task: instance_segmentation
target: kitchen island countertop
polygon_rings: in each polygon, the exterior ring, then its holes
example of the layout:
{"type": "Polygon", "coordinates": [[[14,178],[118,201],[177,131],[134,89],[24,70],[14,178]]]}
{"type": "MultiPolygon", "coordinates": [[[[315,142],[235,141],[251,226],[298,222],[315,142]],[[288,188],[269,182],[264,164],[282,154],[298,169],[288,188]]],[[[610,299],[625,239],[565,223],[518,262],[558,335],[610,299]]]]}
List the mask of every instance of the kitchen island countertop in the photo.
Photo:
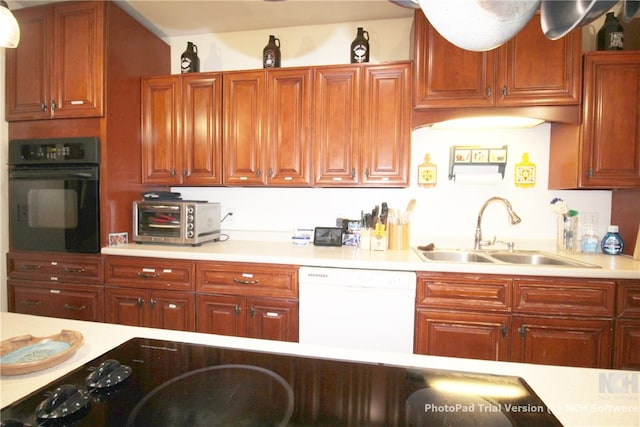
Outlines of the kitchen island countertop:
{"type": "Polygon", "coordinates": [[[269,241],[229,240],[221,242],[209,242],[197,247],[154,244],[129,244],[103,248],[102,254],[129,256],[218,261],[286,264],[327,267],[373,269],[404,271],[429,271],[467,273],[546,276],[581,277],[619,279],[640,279],[640,262],[627,255],[616,256],[600,254],[556,254],[581,262],[595,265],[600,268],[564,267],[540,265],[496,264],[491,263],[422,261],[413,250],[370,251],[351,246],[333,247],[326,247],[310,245],[298,246],[288,242],[269,241]]]}
{"type": "Polygon", "coordinates": [[[42,371],[17,376],[2,376],[0,380],[1,399],[0,406],[6,406],[133,337],[144,337],[266,352],[277,354],[291,354],[320,358],[357,361],[424,368],[432,368],[520,376],[527,382],[565,426],[640,426],[640,395],[638,387],[640,372],[562,367],[429,356],[320,347],[284,342],[260,340],[196,333],[165,330],[33,316],[1,312],[0,316],[2,340],[17,336],[28,334],[38,337],[56,334],[63,328],[82,332],[85,342],[72,357],[60,364],[42,371]]]}

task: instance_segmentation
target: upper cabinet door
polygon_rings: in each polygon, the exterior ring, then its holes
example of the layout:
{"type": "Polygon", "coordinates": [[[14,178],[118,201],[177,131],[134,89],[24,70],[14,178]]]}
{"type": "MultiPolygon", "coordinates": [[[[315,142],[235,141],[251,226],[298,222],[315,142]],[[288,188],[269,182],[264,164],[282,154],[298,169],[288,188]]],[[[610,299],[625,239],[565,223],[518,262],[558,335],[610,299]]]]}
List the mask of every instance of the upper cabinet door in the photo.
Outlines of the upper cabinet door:
{"type": "Polygon", "coordinates": [[[314,126],[314,175],[313,184],[324,186],[352,186],[358,183],[359,158],[361,119],[361,66],[357,65],[322,67],[315,68],[314,126]]]}
{"type": "Polygon", "coordinates": [[[411,132],[411,62],[368,66],[364,68],[365,74],[365,84],[362,114],[363,123],[361,149],[360,181],[362,185],[371,186],[406,186],[409,182],[409,167],[411,132]]]}
{"type": "Polygon", "coordinates": [[[230,185],[262,185],[266,183],[265,159],[263,146],[266,134],[266,73],[263,69],[258,71],[246,71],[224,73],[223,81],[224,101],[223,113],[224,117],[224,146],[223,150],[225,154],[224,175],[224,183],[230,185]]]}
{"type": "Polygon", "coordinates": [[[180,129],[179,125],[180,111],[179,105],[181,87],[179,77],[175,76],[148,77],[142,80],[142,182],[149,184],[176,184],[180,183],[179,160],[179,141],[180,129]]]}
{"type": "Polygon", "coordinates": [[[20,9],[14,11],[21,28],[21,41],[17,49],[6,49],[6,120],[11,121],[79,117],[97,117],[103,115],[104,23],[104,4],[100,2],[79,2],[20,9]]]}
{"type": "Polygon", "coordinates": [[[222,73],[188,73],[181,76],[182,86],[182,120],[181,124],[182,144],[181,150],[182,166],[182,184],[192,185],[199,184],[213,185],[222,183],[222,73]]]}
{"type": "Polygon", "coordinates": [[[540,27],[540,14],[535,14],[527,25],[511,40],[497,50],[498,57],[497,86],[499,94],[496,99],[496,105],[513,106],[540,105],[578,105],[581,100],[581,31],[573,31],[560,39],[552,41],[545,36],[540,27]]]}
{"type": "Polygon", "coordinates": [[[56,105],[52,115],[57,118],[86,117],[99,116],[103,115],[104,45],[104,6],[98,2],[82,2],[74,4],[65,4],[54,9],[53,58],[51,103],[56,105]]]}
{"type": "Polygon", "coordinates": [[[267,73],[267,83],[268,103],[266,107],[268,124],[267,129],[267,160],[268,164],[267,185],[298,186],[305,186],[310,185],[310,159],[312,135],[312,128],[313,69],[309,68],[295,68],[293,69],[270,69],[267,73]]]}
{"type": "Polygon", "coordinates": [[[414,27],[415,70],[413,100],[415,108],[444,108],[467,107],[481,107],[493,105],[493,97],[495,76],[494,57],[495,51],[477,52],[461,49],[447,41],[429,24],[422,11],[418,10],[415,12],[414,27]]]}
{"type": "Polygon", "coordinates": [[[581,185],[585,187],[632,188],[640,188],[640,51],[626,51],[624,52],[594,52],[585,55],[585,88],[582,161],[581,185]]]}
{"type": "Polygon", "coordinates": [[[20,43],[16,49],[5,49],[6,61],[6,121],[47,119],[51,116],[49,94],[51,54],[52,47],[51,38],[53,22],[53,15],[49,7],[32,7],[24,9],[19,9],[12,11],[20,25],[20,43]]]}

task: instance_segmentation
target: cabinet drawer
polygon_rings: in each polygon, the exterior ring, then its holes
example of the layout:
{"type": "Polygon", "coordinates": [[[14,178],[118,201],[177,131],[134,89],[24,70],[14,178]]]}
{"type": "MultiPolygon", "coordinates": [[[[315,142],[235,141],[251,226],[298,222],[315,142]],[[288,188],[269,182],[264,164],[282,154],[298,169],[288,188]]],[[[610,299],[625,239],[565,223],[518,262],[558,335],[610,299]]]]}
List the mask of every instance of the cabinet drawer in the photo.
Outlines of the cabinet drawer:
{"type": "Polygon", "coordinates": [[[8,280],[8,299],[9,311],[19,313],[89,321],[104,321],[104,290],[102,286],[82,285],[64,285],[56,286],[46,282],[39,282],[15,280],[8,280]]]}
{"type": "Polygon", "coordinates": [[[615,282],[598,280],[557,278],[547,278],[543,279],[514,279],[514,312],[523,313],[552,314],[566,316],[572,315],[585,316],[602,316],[611,317],[614,313],[614,300],[615,282]]]}
{"type": "Polygon", "coordinates": [[[627,317],[640,318],[640,281],[621,281],[618,283],[617,298],[617,316],[627,317]]]}
{"type": "Polygon", "coordinates": [[[155,258],[127,257],[107,256],[105,260],[105,284],[128,287],[139,287],[147,289],[174,290],[194,290],[193,280],[195,268],[195,263],[191,261],[155,258]]]}
{"type": "Polygon", "coordinates": [[[459,310],[470,309],[468,310],[499,311],[506,312],[511,310],[511,279],[497,276],[466,274],[454,274],[426,273],[418,273],[417,296],[416,302],[418,306],[437,308],[449,308],[459,310]]]}
{"type": "Polygon", "coordinates": [[[203,292],[233,294],[240,295],[298,298],[298,266],[262,264],[200,262],[197,266],[197,291],[203,292]]]}
{"type": "Polygon", "coordinates": [[[74,255],[37,252],[31,253],[10,253],[8,255],[8,277],[15,279],[33,280],[65,283],[102,284],[103,278],[102,258],[98,255],[74,255]]]}

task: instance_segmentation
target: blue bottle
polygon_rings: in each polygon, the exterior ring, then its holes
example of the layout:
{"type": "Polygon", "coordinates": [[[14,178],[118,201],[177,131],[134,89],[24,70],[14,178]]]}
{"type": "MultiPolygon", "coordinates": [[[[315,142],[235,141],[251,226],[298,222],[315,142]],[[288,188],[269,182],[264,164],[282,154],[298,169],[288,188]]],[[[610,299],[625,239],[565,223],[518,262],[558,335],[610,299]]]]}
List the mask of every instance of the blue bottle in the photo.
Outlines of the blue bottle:
{"type": "Polygon", "coordinates": [[[624,244],[621,237],[618,233],[619,229],[617,225],[610,225],[607,230],[607,232],[602,240],[601,245],[602,250],[604,254],[613,255],[619,255],[623,252],[624,244]]]}

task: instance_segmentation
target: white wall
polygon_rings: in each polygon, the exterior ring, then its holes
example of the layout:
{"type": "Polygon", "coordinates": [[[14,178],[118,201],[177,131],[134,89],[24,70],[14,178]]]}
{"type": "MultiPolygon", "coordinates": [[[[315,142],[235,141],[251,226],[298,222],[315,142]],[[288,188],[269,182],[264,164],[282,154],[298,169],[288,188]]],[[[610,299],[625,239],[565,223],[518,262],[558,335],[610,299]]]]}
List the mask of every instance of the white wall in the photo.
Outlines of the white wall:
{"type": "MultiPolygon", "coordinates": [[[[576,211],[594,214],[598,221],[596,231],[603,234],[610,218],[611,193],[607,191],[576,191],[554,192],[547,190],[549,143],[549,125],[545,124],[533,129],[503,131],[438,131],[427,128],[414,130],[412,137],[411,188],[405,189],[187,188],[173,188],[183,193],[183,198],[217,201],[223,204],[223,214],[232,209],[235,214],[223,223],[223,230],[236,238],[254,237],[288,239],[295,227],[332,226],[338,217],[359,218],[361,210],[370,211],[374,206],[385,201],[393,208],[403,208],[412,197],[418,201],[414,214],[411,239],[413,244],[434,242],[441,247],[472,244],[478,211],[486,199],[495,195],[509,198],[523,222],[515,227],[508,224],[504,208],[496,203],[488,206],[483,222],[484,236],[518,241],[520,246],[533,244],[545,247],[554,247],[556,217],[550,211],[549,202],[554,197],[562,197],[576,211]],[[459,185],[448,180],[449,147],[453,145],[509,146],[507,171],[504,181],[496,185],[459,185]],[[513,167],[526,151],[537,165],[538,181],[534,188],[516,188],[513,183],[513,167]],[[428,189],[417,187],[417,165],[422,162],[425,153],[430,153],[433,162],[438,165],[438,185],[428,189]]],[[[189,40],[198,45],[202,71],[214,71],[253,68],[260,68],[262,51],[272,33],[281,40],[282,66],[347,63],[349,47],[359,25],[370,33],[371,62],[402,60],[410,58],[412,18],[340,24],[328,26],[311,26],[233,33],[198,35],[169,39],[172,50],[172,72],[179,73],[179,58],[189,40]]]]}

